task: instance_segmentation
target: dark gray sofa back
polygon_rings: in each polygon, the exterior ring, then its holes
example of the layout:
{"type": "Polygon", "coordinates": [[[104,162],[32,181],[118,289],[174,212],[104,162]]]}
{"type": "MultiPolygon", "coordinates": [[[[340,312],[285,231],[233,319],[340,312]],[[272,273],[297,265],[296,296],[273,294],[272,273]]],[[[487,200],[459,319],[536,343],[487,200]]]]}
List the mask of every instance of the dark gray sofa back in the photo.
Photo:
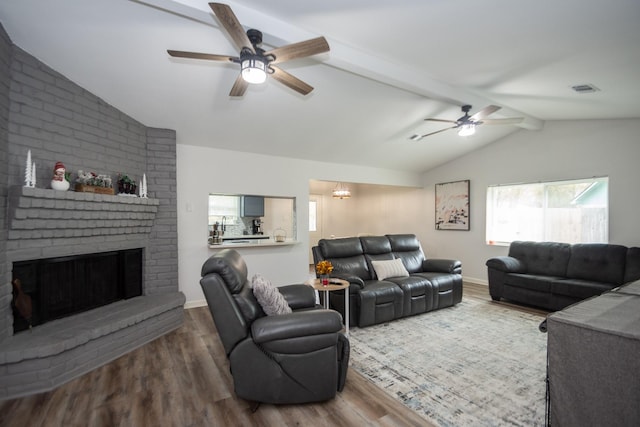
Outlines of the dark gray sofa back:
{"type": "Polygon", "coordinates": [[[204,264],[201,271],[202,276],[200,283],[227,355],[242,340],[248,336],[251,322],[264,314],[248,285],[247,278],[247,266],[238,252],[230,249],[224,249],[208,259],[204,264]]]}
{"type": "Polygon", "coordinates": [[[315,263],[323,259],[330,260],[334,268],[333,272],[337,275],[344,273],[357,276],[364,280],[373,280],[377,279],[371,264],[371,260],[390,260],[396,258],[401,258],[409,274],[422,271],[422,266],[425,258],[419,242],[416,235],[411,234],[394,234],[396,235],[352,237],[337,239],[321,239],[316,247],[312,248],[315,263]]]}
{"type": "Polygon", "coordinates": [[[417,237],[412,234],[396,234],[394,235],[385,235],[389,240],[394,256],[401,259],[405,267],[409,273],[414,273],[422,271],[422,267],[425,257],[417,237]]]}
{"type": "Polygon", "coordinates": [[[368,269],[370,273],[370,278],[374,280],[378,280],[378,278],[373,267],[372,261],[394,260],[394,256],[391,250],[391,245],[388,238],[385,236],[365,236],[359,237],[364,251],[368,269]]]}
{"type": "Polygon", "coordinates": [[[609,244],[600,244],[590,243],[588,244],[574,244],[571,249],[571,256],[567,268],[567,277],[614,284],[620,285],[624,284],[625,269],[620,267],[625,266],[627,255],[627,247],[619,245],[609,244]]]}
{"type": "Polygon", "coordinates": [[[526,269],[523,273],[565,277],[567,270],[567,266],[571,253],[571,245],[566,243],[547,242],[515,241],[511,243],[509,250],[509,256],[517,259],[524,263],[526,269]]]}
{"type": "Polygon", "coordinates": [[[624,282],[626,283],[634,281],[640,279],[640,247],[630,247],[627,252],[625,273],[624,282]]]}
{"type": "Polygon", "coordinates": [[[346,273],[357,276],[364,280],[370,279],[371,277],[364,255],[364,251],[360,239],[356,237],[348,237],[350,238],[329,239],[321,239],[318,243],[322,259],[330,261],[334,267],[333,274],[346,273]]]}

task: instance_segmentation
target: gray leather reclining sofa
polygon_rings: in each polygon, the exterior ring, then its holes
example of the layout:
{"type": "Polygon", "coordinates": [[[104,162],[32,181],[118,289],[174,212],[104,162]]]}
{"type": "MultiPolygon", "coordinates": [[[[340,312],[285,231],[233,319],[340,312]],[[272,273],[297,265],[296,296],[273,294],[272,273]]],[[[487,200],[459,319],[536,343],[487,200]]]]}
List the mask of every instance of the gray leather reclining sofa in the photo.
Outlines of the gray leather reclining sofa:
{"type": "Polygon", "coordinates": [[[587,298],[598,295],[629,282],[640,279],[640,248],[634,247],[628,248],[622,245],[589,243],[572,245],[567,243],[545,242],[513,241],[510,246],[508,256],[495,257],[486,261],[490,294],[493,300],[507,299],[511,301],[539,307],[552,311],[556,311],[587,298]]]}
{"type": "MultiPolygon", "coordinates": [[[[463,292],[460,260],[426,259],[417,237],[412,234],[397,234],[395,235],[356,237],[333,239],[321,239],[312,250],[315,264],[322,260],[329,260],[335,268],[330,276],[349,280],[350,325],[367,326],[455,305],[461,301],[463,292]],[[393,260],[400,258],[409,275],[408,277],[391,277],[379,281],[371,261],[393,260]]],[[[330,292],[330,305],[344,315],[344,291],[330,292]]]]}

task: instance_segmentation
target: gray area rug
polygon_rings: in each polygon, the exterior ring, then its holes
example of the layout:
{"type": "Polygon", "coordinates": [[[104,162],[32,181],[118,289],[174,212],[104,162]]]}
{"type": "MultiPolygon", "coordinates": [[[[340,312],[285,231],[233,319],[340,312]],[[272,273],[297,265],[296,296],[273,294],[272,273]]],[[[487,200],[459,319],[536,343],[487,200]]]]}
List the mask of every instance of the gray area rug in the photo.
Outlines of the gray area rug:
{"type": "Polygon", "coordinates": [[[456,306],[369,327],[351,329],[351,366],[388,393],[436,425],[444,426],[544,426],[545,419],[546,334],[539,332],[538,326],[544,318],[492,303],[463,298],[462,302],[456,306]]]}

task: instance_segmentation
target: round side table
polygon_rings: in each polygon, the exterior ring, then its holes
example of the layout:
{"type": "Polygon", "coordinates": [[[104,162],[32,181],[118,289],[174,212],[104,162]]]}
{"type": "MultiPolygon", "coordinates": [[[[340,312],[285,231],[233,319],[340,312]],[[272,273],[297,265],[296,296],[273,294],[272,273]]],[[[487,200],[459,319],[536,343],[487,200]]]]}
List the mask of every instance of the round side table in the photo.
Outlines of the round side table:
{"type": "Polygon", "coordinates": [[[329,309],[329,291],[344,290],[345,298],[345,317],[344,321],[345,327],[345,335],[349,337],[349,293],[348,289],[351,284],[347,281],[342,279],[330,278],[327,285],[322,285],[321,279],[312,279],[306,283],[310,284],[315,290],[324,291],[324,299],[323,303],[325,309],[329,309]]]}

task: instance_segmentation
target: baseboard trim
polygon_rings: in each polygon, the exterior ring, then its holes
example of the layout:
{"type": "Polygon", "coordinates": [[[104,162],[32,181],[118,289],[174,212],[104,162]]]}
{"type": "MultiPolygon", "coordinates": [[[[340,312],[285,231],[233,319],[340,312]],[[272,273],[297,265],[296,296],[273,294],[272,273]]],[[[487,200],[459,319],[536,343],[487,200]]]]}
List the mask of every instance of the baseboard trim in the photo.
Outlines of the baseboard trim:
{"type": "Polygon", "coordinates": [[[488,281],[483,279],[470,277],[464,277],[463,275],[463,282],[464,282],[481,285],[488,286],[488,281]]]}
{"type": "Polygon", "coordinates": [[[187,301],[184,305],[184,309],[196,308],[198,307],[207,306],[206,298],[201,300],[187,301]]]}

